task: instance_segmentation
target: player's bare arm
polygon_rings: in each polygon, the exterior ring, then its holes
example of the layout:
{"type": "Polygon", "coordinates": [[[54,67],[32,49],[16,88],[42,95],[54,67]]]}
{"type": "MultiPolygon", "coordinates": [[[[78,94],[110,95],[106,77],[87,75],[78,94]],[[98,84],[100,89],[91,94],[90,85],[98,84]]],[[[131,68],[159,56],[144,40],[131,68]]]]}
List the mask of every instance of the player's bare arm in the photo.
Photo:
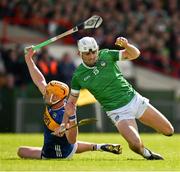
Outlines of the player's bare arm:
{"type": "MultiPolygon", "coordinates": [[[[72,127],[70,126],[73,126],[77,124],[76,109],[76,105],[74,103],[70,102],[65,106],[65,113],[68,117],[68,125],[65,127],[70,128],[72,127]]],[[[67,137],[69,143],[73,144],[77,142],[76,141],[78,133],[78,127],[76,127],[72,128],[73,129],[67,131],[66,133],[66,137],[67,137]]]]}
{"type": "Polygon", "coordinates": [[[117,45],[124,48],[124,50],[122,50],[122,60],[131,60],[135,59],[139,57],[140,53],[139,49],[134,46],[135,45],[130,44],[126,38],[122,37],[118,37],[116,40],[115,45],[117,45]]]}
{"type": "MultiPolygon", "coordinates": [[[[56,128],[55,132],[54,130],[54,135],[58,136],[62,136],[64,133],[62,132],[66,130],[65,129],[70,127],[75,124],[76,124],[76,105],[77,99],[78,101],[79,94],[76,94],[76,96],[72,94],[70,94],[70,95],[67,102],[65,106],[65,110],[63,120],[61,125],[59,126],[61,127],[56,128]],[[74,118],[75,120],[73,120],[74,118]]],[[[72,129],[66,133],[65,133],[69,142],[72,143],[76,140],[73,139],[77,139],[73,136],[76,136],[78,132],[77,128],[73,129],[72,129]]]]}
{"type": "Polygon", "coordinates": [[[40,71],[37,67],[34,61],[33,62],[33,57],[36,52],[36,51],[32,49],[32,45],[31,47],[26,48],[27,53],[25,55],[25,60],[27,65],[32,79],[35,85],[39,88],[40,91],[44,96],[45,92],[45,88],[47,84],[45,79],[41,72],[40,71]]]}
{"type": "Polygon", "coordinates": [[[79,95],[80,94],[74,94],[71,92],[67,102],[65,106],[65,111],[63,121],[64,124],[66,125],[69,118],[69,116],[73,116],[71,115],[76,114],[76,105],[79,95]]]}
{"type": "Polygon", "coordinates": [[[66,127],[67,121],[68,123],[69,116],[73,116],[71,115],[76,114],[76,105],[79,95],[80,94],[73,94],[71,92],[67,102],[65,106],[65,111],[63,121],[62,123],[64,123],[66,127]]]}

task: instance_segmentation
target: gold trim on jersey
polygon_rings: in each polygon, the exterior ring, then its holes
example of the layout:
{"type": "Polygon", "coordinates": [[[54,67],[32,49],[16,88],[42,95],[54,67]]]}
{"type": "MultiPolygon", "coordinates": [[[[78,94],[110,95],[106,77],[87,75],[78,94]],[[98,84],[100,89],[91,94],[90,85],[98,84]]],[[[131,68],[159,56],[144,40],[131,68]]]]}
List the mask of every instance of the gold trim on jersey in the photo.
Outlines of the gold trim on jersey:
{"type": "Polygon", "coordinates": [[[54,121],[54,120],[50,115],[48,111],[48,110],[47,106],[44,113],[44,122],[46,126],[47,126],[49,130],[54,131],[56,131],[54,130],[60,126],[57,122],[54,121]]]}

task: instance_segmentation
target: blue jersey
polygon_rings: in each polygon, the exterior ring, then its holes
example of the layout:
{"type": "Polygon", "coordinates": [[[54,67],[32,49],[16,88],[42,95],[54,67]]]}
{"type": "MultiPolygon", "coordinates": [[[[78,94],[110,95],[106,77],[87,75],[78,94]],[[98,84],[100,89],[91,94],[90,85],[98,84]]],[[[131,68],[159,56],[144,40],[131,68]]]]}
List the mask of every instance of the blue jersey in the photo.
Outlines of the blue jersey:
{"type": "Polygon", "coordinates": [[[44,143],[42,151],[42,158],[65,158],[69,156],[73,150],[74,146],[74,144],[72,144],[68,143],[68,141],[65,134],[64,133],[63,137],[58,137],[51,134],[62,122],[64,113],[64,107],[54,110],[47,106],[44,115],[44,143]]]}

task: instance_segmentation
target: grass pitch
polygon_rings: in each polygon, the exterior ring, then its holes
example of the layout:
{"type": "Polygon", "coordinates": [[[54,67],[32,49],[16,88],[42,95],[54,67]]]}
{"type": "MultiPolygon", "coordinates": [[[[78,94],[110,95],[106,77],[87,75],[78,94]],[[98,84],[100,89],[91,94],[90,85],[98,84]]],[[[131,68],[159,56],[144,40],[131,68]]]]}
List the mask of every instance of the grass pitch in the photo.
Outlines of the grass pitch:
{"type": "Polygon", "coordinates": [[[171,137],[166,137],[162,135],[158,134],[141,134],[141,137],[148,148],[160,154],[166,159],[162,161],[148,161],[144,159],[140,156],[134,153],[129,149],[127,144],[121,136],[117,133],[113,134],[97,133],[86,134],[86,133],[79,134],[78,140],[91,142],[104,143],[120,143],[123,148],[123,155],[115,155],[110,153],[102,152],[88,152],[80,154],[75,154],[72,160],[33,160],[21,159],[17,156],[16,152],[18,147],[22,145],[31,146],[42,146],[43,138],[42,134],[0,134],[0,171],[67,171],[65,172],[72,171],[132,171],[180,171],[180,135],[175,135],[171,137]]]}

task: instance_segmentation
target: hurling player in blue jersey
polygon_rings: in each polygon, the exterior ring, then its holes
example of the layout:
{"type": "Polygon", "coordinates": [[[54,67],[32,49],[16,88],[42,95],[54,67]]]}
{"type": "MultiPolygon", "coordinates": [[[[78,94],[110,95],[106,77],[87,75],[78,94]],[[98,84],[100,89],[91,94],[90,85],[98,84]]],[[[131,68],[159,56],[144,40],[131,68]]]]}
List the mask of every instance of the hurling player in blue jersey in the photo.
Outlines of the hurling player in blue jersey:
{"type": "MultiPolygon", "coordinates": [[[[58,81],[52,81],[47,84],[45,79],[33,60],[33,55],[37,52],[32,49],[32,47],[26,48],[26,52],[25,59],[27,65],[32,79],[35,84],[39,89],[43,96],[45,102],[47,106],[44,113],[44,142],[43,147],[35,147],[23,146],[19,147],[17,154],[22,158],[44,159],[49,158],[71,158],[74,153],[81,153],[87,151],[93,151],[97,150],[109,152],[116,154],[121,154],[121,146],[118,144],[97,144],[77,141],[78,129],[77,127],[73,128],[69,130],[59,137],[52,134],[60,125],[63,119],[64,111],[65,100],[69,93],[69,89],[66,84],[58,81]]],[[[69,116],[68,127],[70,127],[76,124],[76,114],[74,114],[69,116]]],[[[75,110],[71,107],[68,112],[72,113],[71,109],[75,110]]]]}

